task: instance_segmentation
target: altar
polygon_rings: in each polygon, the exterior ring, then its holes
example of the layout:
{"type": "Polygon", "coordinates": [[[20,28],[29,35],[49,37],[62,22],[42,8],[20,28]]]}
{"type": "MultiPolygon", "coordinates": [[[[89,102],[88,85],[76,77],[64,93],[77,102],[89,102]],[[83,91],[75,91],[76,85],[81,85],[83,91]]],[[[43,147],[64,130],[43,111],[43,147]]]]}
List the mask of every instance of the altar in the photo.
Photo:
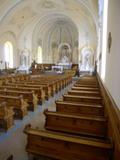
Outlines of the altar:
{"type": "Polygon", "coordinates": [[[16,68],[16,72],[19,73],[24,73],[22,74],[26,73],[29,73],[29,67],[25,66],[20,66],[17,70],[16,68]]]}
{"type": "Polygon", "coordinates": [[[58,67],[59,66],[63,67],[63,69],[71,69],[72,65],[72,63],[71,63],[65,62],[67,63],[58,63],[58,67]]]}
{"type": "Polygon", "coordinates": [[[63,73],[63,67],[62,66],[54,65],[56,66],[52,66],[52,71],[56,71],[55,72],[60,74],[63,73]]]}

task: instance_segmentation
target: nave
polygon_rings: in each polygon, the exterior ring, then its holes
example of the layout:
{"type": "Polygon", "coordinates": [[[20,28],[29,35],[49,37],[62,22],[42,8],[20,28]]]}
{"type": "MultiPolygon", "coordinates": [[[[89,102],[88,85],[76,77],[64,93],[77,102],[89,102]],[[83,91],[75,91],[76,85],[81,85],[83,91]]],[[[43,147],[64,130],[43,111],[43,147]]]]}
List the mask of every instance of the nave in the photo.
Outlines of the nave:
{"type": "Polygon", "coordinates": [[[33,160],[53,159],[64,160],[112,160],[117,153],[119,156],[119,144],[117,130],[116,122],[119,120],[114,109],[115,105],[113,101],[104,87],[98,75],[82,75],[78,78],[72,77],[72,74],[65,74],[61,75],[40,75],[35,76],[25,75],[19,75],[4,77],[0,87],[6,89],[1,91],[0,98],[1,104],[6,100],[5,107],[1,105],[0,116],[1,131],[0,140],[1,141],[0,146],[1,159],[9,160],[8,157],[12,156],[10,160],[18,159],[33,160]],[[36,95],[37,99],[30,99],[27,92],[27,95],[26,94],[25,90],[28,90],[36,95]],[[23,103],[19,103],[19,99],[14,96],[19,93],[23,103]],[[25,106],[27,110],[24,110],[25,106]],[[11,110],[13,114],[11,116],[11,110]]]}
{"type": "MultiPolygon", "coordinates": [[[[70,90],[71,86],[75,83],[73,80],[73,84],[71,84],[64,89],[57,93],[47,101],[46,101],[41,105],[39,104],[37,108],[34,112],[30,111],[29,111],[28,115],[27,115],[22,119],[24,120],[16,120],[15,119],[14,124],[6,133],[4,132],[0,132],[0,160],[5,160],[11,155],[13,155],[13,159],[16,160],[27,160],[28,158],[27,151],[26,153],[25,148],[27,141],[26,136],[23,132],[24,129],[27,124],[31,123],[35,128],[39,128],[42,129],[44,125],[45,121],[45,117],[43,113],[44,109],[48,108],[48,106],[50,110],[53,111],[55,110],[55,100],[61,98],[62,94],[66,93],[69,88],[70,90]]],[[[41,158],[41,160],[45,159],[47,158],[41,158]]]]}

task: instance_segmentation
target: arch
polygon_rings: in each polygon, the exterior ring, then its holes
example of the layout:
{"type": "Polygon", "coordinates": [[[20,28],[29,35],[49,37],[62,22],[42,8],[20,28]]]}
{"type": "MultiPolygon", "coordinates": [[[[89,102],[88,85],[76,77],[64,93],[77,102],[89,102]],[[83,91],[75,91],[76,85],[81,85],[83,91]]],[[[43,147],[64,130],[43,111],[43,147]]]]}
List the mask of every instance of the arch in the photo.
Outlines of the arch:
{"type": "MultiPolygon", "coordinates": [[[[68,37],[67,43],[71,44],[73,47],[74,43],[74,39],[78,39],[78,32],[79,34],[77,27],[73,21],[68,16],[58,13],[60,14],[56,14],[51,13],[44,15],[43,15],[37,24],[34,28],[33,34],[32,37],[32,47],[36,49],[37,51],[38,44],[37,46],[38,39],[42,39],[42,49],[44,54],[42,57],[43,62],[47,62],[51,63],[54,61],[56,64],[59,60],[58,47],[53,49],[52,47],[52,45],[54,41],[57,45],[58,46],[61,42],[65,42],[64,37],[68,37]],[[63,35],[63,30],[66,33],[64,34],[63,35]],[[54,57],[53,59],[50,57],[54,57]],[[55,52],[53,51],[54,49],[55,51],[55,52]],[[52,24],[51,22],[52,20],[52,24]]],[[[34,54],[36,54],[35,51],[34,49],[34,54]]],[[[73,49],[72,46],[71,49],[73,49]]]]}
{"type": "Polygon", "coordinates": [[[8,67],[13,68],[13,46],[11,42],[10,41],[6,41],[4,45],[4,50],[5,56],[4,54],[5,58],[5,64],[7,68],[10,68],[8,67]]]}
{"type": "Polygon", "coordinates": [[[61,62],[62,62],[66,63],[67,61],[67,63],[70,62],[71,62],[71,48],[69,44],[67,43],[62,43],[58,46],[59,60],[61,62]]]}
{"type": "Polygon", "coordinates": [[[94,65],[94,60],[93,62],[94,58],[94,51],[92,47],[88,47],[86,46],[82,48],[80,55],[81,59],[80,60],[80,65],[79,63],[80,67],[79,67],[81,71],[93,71],[94,65]]]}
{"type": "Polygon", "coordinates": [[[24,67],[28,67],[29,66],[30,56],[30,50],[26,48],[25,47],[22,51],[21,49],[20,56],[20,66],[24,67]]]}

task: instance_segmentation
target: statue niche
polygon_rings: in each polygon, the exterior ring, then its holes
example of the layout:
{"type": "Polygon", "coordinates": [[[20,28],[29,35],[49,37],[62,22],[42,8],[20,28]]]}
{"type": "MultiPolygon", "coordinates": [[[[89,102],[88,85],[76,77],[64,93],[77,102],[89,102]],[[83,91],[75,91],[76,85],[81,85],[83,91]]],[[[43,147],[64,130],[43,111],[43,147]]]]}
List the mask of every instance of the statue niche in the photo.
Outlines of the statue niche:
{"type": "Polygon", "coordinates": [[[64,45],[60,45],[59,48],[59,55],[60,59],[59,57],[59,63],[70,63],[71,61],[71,53],[70,46],[67,44],[62,44],[64,45]]]}
{"type": "Polygon", "coordinates": [[[20,58],[20,66],[25,67],[27,67],[29,64],[29,50],[27,49],[25,49],[21,51],[20,58]]]}
{"type": "Polygon", "coordinates": [[[70,45],[66,43],[63,43],[59,45],[59,60],[58,65],[59,65],[63,67],[63,69],[71,69],[72,64],[71,61],[71,52],[70,45]]]}
{"type": "Polygon", "coordinates": [[[29,50],[25,48],[26,49],[21,50],[20,55],[20,65],[18,69],[17,68],[17,72],[24,73],[28,73],[29,71],[29,65],[30,57],[29,57],[30,55],[30,51],[29,50]]]}

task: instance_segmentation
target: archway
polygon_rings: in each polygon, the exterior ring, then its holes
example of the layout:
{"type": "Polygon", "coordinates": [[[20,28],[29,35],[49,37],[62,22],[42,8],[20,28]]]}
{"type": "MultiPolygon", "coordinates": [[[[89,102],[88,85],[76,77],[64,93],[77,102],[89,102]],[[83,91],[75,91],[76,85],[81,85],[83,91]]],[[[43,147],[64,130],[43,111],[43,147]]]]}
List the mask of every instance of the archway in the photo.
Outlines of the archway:
{"type": "Polygon", "coordinates": [[[21,67],[25,68],[29,66],[30,56],[30,51],[26,48],[25,48],[21,51],[20,56],[20,67],[21,67]]]}
{"type": "Polygon", "coordinates": [[[81,53],[81,60],[80,63],[81,61],[80,66],[80,71],[93,71],[94,67],[94,52],[92,48],[88,47],[84,47],[81,51],[80,55],[81,53]]]}
{"type": "Polygon", "coordinates": [[[71,48],[69,44],[67,43],[61,43],[58,48],[59,58],[59,62],[62,63],[70,63],[71,61],[71,48]]]}

